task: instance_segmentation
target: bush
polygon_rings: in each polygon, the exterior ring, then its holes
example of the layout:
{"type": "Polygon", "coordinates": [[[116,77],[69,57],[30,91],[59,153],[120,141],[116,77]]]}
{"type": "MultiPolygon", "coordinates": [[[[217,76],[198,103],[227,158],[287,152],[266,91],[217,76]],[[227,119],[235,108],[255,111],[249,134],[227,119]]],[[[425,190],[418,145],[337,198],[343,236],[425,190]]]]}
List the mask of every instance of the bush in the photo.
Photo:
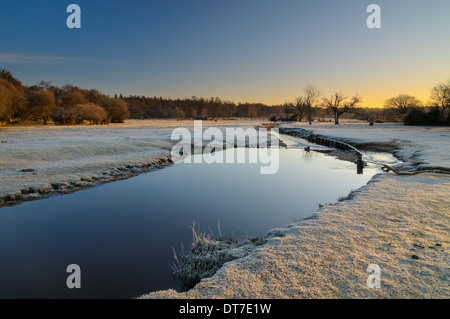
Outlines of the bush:
{"type": "Polygon", "coordinates": [[[76,109],[77,114],[80,121],[88,121],[90,125],[91,124],[94,124],[99,125],[97,124],[105,123],[106,118],[107,120],[108,115],[105,109],[99,105],[92,103],[86,103],[77,106],[76,109]]]}
{"type": "Polygon", "coordinates": [[[104,97],[101,102],[101,106],[107,111],[109,121],[113,123],[122,123],[128,118],[129,114],[127,104],[126,102],[118,98],[114,98],[104,97]]]}
{"type": "Polygon", "coordinates": [[[76,108],[65,108],[59,107],[55,109],[56,110],[52,113],[51,117],[53,121],[56,125],[68,125],[81,124],[78,119],[78,116],[76,108]]]}
{"type": "Polygon", "coordinates": [[[440,112],[439,108],[434,107],[436,108],[433,108],[427,112],[423,109],[412,109],[404,119],[404,124],[413,126],[414,125],[431,125],[429,126],[443,124],[441,120],[440,119],[440,112]]]}
{"type": "Polygon", "coordinates": [[[105,109],[99,105],[92,103],[85,103],[69,108],[56,108],[51,117],[56,125],[68,125],[83,124],[86,120],[90,124],[104,124],[108,123],[108,115],[105,109]]]}

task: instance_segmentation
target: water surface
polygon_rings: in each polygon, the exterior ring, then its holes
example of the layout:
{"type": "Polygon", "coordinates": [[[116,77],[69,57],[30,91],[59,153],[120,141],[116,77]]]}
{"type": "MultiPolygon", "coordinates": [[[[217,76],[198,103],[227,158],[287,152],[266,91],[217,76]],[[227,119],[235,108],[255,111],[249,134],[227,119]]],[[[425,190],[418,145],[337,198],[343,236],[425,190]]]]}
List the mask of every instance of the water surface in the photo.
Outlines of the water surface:
{"type": "Polygon", "coordinates": [[[316,211],[319,205],[332,202],[367,183],[378,170],[371,168],[366,168],[363,175],[357,175],[355,165],[315,152],[305,152],[300,149],[281,149],[280,154],[280,167],[278,173],[273,175],[260,175],[260,164],[180,164],[125,180],[99,186],[67,195],[56,196],[15,206],[0,208],[0,298],[131,298],[151,291],[170,288],[179,289],[171,275],[169,264],[173,262],[172,247],[179,248],[181,243],[190,244],[191,236],[188,226],[195,220],[202,230],[209,232],[208,227],[215,231],[219,219],[224,235],[234,233],[236,239],[247,234],[251,236],[263,236],[272,228],[283,227],[316,211]],[[81,268],[81,289],[69,290],[66,285],[67,274],[66,269],[69,264],[78,264],[81,268]]]}

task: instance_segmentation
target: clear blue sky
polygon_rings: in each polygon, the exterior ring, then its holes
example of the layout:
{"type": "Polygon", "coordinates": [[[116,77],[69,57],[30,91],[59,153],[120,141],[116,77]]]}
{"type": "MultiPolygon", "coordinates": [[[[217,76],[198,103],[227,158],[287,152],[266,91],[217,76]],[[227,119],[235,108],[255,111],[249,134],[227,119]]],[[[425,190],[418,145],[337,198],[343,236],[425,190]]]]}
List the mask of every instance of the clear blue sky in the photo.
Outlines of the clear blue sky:
{"type": "Polygon", "coordinates": [[[328,94],[337,89],[352,94],[358,92],[368,106],[380,106],[385,99],[400,93],[409,93],[426,100],[430,88],[437,82],[446,80],[450,75],[450,0],[421,1],[409,0],[328,0],[303,1],[299,0],[184,0],[144,1],[52,0],[34,1],[16,0],[3,2],[0,14],[0,66],[8,69],[25,84],[30,85],[46,79],[56,85],[72,84],[85,88],[96,88],[107,94],[119,93],[169,97],[216,96],[237,102],[242,101],[272,103],[288,101],[299,95],[306,84],[314,84],[328,94]],[[366,27],[366,7],[372,3],[380,4],[382,11],[382,29],[373,30],[366,27]],[[81,7],[81,29],[68,29],[66,8],[73,2],[81,7]]]}

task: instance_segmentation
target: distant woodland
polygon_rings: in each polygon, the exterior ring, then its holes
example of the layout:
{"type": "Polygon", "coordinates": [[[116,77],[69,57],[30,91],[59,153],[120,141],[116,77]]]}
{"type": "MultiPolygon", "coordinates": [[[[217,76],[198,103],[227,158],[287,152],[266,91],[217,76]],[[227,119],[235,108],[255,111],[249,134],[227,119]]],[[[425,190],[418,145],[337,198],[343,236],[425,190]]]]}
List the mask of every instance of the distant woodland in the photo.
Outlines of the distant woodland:
{"type": "Polygon", "coordinates": [[[431,89],[429,101],[425,104],[413,96],[404,94],[388,98],[382,108],[370,108],[361,106],[362,98],[356,94],[351,96],[339,91],[326,96],[317,88],[311,85],[307,86],[295,100],[281,105],[267,105],[260,103],[236,103],[215,97],[207,98],[193,96],[188,98],[169,99],[160,97],[132,96],[116,95],[112,97],[104,94],[95,89],[83,89],[72,85],[56,86],[44,81],[32,86],[25,86],[6,69],[0,69],[0,124],[8,124],[30,122],[60,125],[121,123],[128,119],[193,119],[214,120],[238,118],[261,119],[276,121],[332,122],[338,125],[341,118],[355,119],[373,122],[402,121],[407,125],[450,125],[450,80],[438,83],[431,89]]]}

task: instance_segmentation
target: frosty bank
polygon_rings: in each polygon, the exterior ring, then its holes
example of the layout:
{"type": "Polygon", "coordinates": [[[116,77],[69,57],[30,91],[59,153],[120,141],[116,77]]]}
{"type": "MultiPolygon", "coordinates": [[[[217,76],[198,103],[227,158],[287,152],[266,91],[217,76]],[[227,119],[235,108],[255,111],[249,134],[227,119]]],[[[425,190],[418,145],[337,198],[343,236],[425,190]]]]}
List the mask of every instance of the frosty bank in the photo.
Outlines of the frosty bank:
{"type": "MultiPolygon", "coordinates": [[[[244,130],[243,128],[225,128],[225,137],[223,131],[216,127],[209,127],[203,131],[202,123],[201,119],[194,121],[193,137],[190,130],[186,128],[177,128],[172,132],[171,139],[180,141],[172,148],[171,156],[174,162],[179,163],[241,163],[260,164],[260,174],[274,174],[278,172],[279,166],[279,140],[272,134],[268,135],[267,128],[248,128],[244,130]],[[229,150],[224,151],[224,145],[234,146],[234,148],[229,150]],[[204,142],[210,142],[205,145],[204,142]]],[[[272,128],[272,133],[278,134],[278,129],[272,128]]]]}

